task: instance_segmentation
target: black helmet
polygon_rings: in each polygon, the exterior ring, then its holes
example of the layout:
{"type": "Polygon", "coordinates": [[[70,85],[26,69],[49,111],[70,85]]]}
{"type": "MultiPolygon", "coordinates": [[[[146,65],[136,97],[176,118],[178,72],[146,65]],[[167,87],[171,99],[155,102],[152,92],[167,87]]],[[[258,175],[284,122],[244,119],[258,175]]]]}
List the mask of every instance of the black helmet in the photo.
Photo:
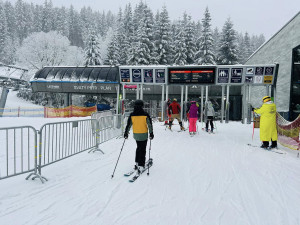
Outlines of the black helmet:
{"type": "Polygon", "coordinates": [[[134,105],[137,106],[143,107],[144,106],[144,102],[141,100],[136,100],[134,105]]]}

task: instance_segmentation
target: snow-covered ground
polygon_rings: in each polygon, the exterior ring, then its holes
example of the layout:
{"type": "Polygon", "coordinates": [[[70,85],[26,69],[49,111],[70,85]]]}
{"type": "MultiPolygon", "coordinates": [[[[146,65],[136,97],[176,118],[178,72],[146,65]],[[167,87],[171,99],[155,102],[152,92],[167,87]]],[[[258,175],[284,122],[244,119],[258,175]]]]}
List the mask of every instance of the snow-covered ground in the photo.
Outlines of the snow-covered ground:
{"type": "MultiPolygon", "coordinates": [[[[113,180],[111,177],[123,143],[124,139],[114,139],[101,145],[104,155],[98,152],[89,154],[85,152],[43,168],[42,173],[49,181],[43,184],[39,181],[25,180],[27,174],[18,176],[0,181],[0,225],[42,225],[46,224],[65,225],[87,225],[91,224],[100,225],[175,225],[218,225],[293,225],[300,224],[300,161],[297,157],[297,152],[278,146],[288,154],[278,154],[247,146],[247,142],[259,145],[259,129],[255,130],[254,141],[252,141],[252,125],[245,125],[238,122],[231,122],[227,124],[216,123],[217,127],[217,134],[209,134],[200,130],[196,136],[190,137],[187,132],[177,132],[179,126],[174,124],[173,133],[167,130],[158,122],[153,124],[155,137],[152,143],[151,156],[155,164],[150,169],[150,175],[144,174],[134,183],[129,183],[127,178],[122,175],[133,167],[136,144],[131,135],[126,141],[113,180]]],[[[16,122],[16,118],[0,118],[1,127],[16,123],[20,125],[31,125],[37,128],[49,121],[42,118],[22,119],[16,122]]]]}

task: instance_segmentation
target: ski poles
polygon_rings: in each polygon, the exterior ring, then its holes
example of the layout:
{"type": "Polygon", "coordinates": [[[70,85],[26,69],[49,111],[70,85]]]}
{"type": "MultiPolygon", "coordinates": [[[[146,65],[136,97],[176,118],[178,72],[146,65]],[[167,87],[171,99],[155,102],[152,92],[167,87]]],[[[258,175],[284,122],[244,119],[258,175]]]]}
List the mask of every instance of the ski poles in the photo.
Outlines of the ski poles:
{"type": "Polygon", "coordinates": [[[147,174],[149,177],[149,167],[150,159],[152,158],[150,158],[151,144],[151,138],[150,140],[149,153],[149,157],[148,170],[147,174]]]}
{"type": "Polygon", "coordinates": [[[253,110],[253,127],[252,140],[253,141],[254,134],[255,122],[254,121],[255,115],[253,110]]]}
{"type": "MultiPolygon", "coordinates": [[[[119,155],[117,162],[114,169],[113,173],[111,177],[112,179],[114,176],[114,175],[118,162],[122,151],[124,146],[124,144],[126,140],[125,138],[120,152],[119,155]]],[[[151,142],[150,143],[151,145],[151,142]]]]}

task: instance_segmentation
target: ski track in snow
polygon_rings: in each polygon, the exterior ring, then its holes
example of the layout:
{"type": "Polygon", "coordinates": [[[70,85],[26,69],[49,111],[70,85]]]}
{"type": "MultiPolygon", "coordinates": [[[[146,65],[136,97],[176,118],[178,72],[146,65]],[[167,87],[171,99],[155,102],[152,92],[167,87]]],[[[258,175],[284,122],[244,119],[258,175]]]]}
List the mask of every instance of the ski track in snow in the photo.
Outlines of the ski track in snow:
{"type": "MultiPolygon", "coordinates": [[[[42,185],[38,179],[25,181],[27,174],[18,176],[0,181],[0,225],[42,225],[46,224],[65,225],[133,225],[137,224],[150,225],[202,225],[292,225],[299,224],[300,218],[300,160],[295,156],[297,152],[280,147],[289,153],[284,155],[276,154],[247,146],[252,136],[252,125],[244,125],[237,122],[232,122],[225,124],[216,123],[218,127],[216,134],[208,134],[201,131],[193,137],[189,137],[188,131],[178,132],[180,126],[173,126],[173,133],[167,130],[157,122],[153,124],[155,137],[152,143],[151,157],[153,161],[149,177],[145,172],[134,184],[127,181],[131,178],[122,176],[133,167],[136,144],[131,134],[125,144],[113,180],[111,177],[124,139],[114,139],[99,146],[106,154],[84,152],[46,167],[42,168],[42,174],[50,180],[42,185]]],[[[28,121],[37,128],[48,120],[37,119],[28,121]]],[[[259,145],[259,132],[256,128],[254,142],[259,145]]],[[[27,121],[17,120],[10,122],[22,125],[27,121]]],[[[146,152],[148,158],[149,141],[146,152]]],[[[201,130],[201,124],[197,125],[201,130]]]]}

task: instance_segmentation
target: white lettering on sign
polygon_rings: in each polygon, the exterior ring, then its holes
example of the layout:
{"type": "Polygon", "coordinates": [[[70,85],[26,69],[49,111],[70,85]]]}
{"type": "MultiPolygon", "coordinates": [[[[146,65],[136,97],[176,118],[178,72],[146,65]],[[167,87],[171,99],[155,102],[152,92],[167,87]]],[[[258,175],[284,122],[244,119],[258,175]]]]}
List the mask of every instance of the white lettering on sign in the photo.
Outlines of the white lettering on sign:
{"type": "Polygon", "coordinates": [[[100,90],[111,91],[112,88],[109,86],[100,86],[99,88],[96,86],[82,86],[84,85],[80,86],[76,86],[75,84],[74,89],[77,90],[90,90],[92,91],[100,89],[100,90]]]}
{"type": "Polygon", "coordinates": [[[50,89],[60,89],[60,86],[58,85],[47,85],[47,88],[50,89]]]}

